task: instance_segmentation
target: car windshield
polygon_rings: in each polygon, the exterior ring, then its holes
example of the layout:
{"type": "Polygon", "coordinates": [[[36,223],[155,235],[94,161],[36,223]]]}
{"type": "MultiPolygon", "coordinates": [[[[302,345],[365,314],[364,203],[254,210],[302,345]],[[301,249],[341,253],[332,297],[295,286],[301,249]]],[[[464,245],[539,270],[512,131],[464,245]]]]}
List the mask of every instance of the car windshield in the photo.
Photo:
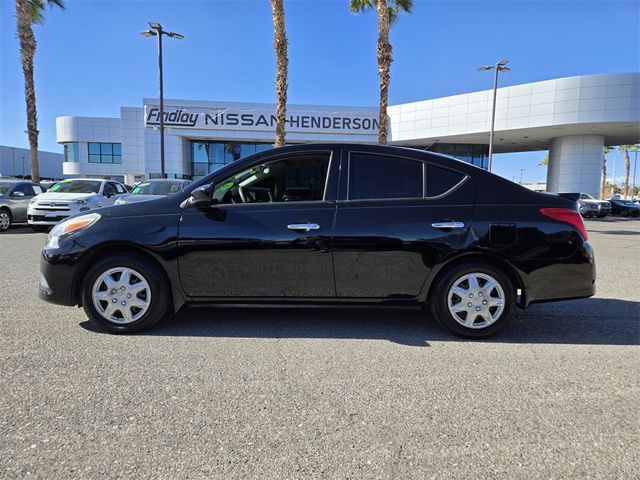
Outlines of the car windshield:
{"type": "Polygon", "coordinates": [[[167,195],[178,192],[183,188],[183,181],[168,181],[156,182],[150,181],[148,182],[143,182],[137,185],[131,192],[132,195],[167,195]]]}
{"type": "Polygon", "coordinates": [[[580,197],[580,198],[585,200],[592,199],[594,198],[590,195],[585,193],[582,193],[580,197]]]}
{"type": "Polygon", "coordinates": [[[0,195],[6,194],[10,189],[13,185],[13,183],[9,183],[5,182],[4,183],[0,183],[0,195]]]}
{"type": "Polygon", "coordinates": [[[101,181],[81,180],[64,180],[53,185],[49,190],[50,192],[63,193],[98,193],[100,189],[101,181]]]}

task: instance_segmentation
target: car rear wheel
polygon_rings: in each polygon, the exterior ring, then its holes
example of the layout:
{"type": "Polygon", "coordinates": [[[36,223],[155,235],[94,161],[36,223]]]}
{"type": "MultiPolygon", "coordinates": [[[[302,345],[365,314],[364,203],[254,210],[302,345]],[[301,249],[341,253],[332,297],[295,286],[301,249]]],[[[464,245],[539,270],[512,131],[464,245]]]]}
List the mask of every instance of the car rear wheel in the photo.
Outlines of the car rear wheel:
{"type": "Polygon", "coordinates": [[[9,211],[5,209],[1,209],[0,212],[0,232],[8,231],[10,227],[12,222],[12,217],[10,211],[9,211]]]}
{"type": "Polygon", "coordinates": [[[149,328],[172,312],[169,287],[159,268],[144,259],[131,255],[116,255],[100,262],[88,272],[83,282],[82,296],[84,309],[91,322],[100,329],[113,333],[134,333],[149,328]]]}
{"type": "Polygon", "coordinates": [[[508,277],[500,270],[488,264],[476,262],[457,265],[443,276],[438,283],[432,303],[434,313],[440,324],[450,331],[458,335],[469,338],[484,338],[492,335],[504,328],[511,318],[515,305],[515,289],[508,277]]]}

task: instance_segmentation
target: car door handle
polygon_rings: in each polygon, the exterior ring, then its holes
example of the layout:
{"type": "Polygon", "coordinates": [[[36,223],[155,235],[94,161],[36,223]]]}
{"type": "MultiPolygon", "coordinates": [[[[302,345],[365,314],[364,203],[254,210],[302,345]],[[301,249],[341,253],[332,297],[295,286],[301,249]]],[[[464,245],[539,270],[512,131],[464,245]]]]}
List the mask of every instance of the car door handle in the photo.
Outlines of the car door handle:
{"type": "Polygon", "coordinates": [[[464,224],[463,222],[455,221],[448,221],[444,222],[437,222],[430,224],[433,228],[446,230],[453,229],[464,228],[464,224]]]}
{"type": "Polygon", "coordinates": [[[296,223],[287,225],[287,229],[293,230],[307,232],[311,230],[317,230],[321,227],[317,224],[313,223],[296,223]]]}

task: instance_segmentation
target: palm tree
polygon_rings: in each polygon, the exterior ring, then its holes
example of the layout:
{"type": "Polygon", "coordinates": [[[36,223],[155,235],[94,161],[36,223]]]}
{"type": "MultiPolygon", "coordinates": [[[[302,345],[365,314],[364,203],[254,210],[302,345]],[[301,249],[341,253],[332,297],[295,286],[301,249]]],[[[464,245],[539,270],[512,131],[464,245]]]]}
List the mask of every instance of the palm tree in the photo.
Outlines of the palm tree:
{"type": "Polygon", "coordinates": [[[44,20],[45,5],[56,6],[64,10],[64,2],[60,0],[16,0],[17,35],[19,39],[21,59],[25,85],[25,95],[27,115],[27,128],[30,150],[30,161],[31,179],[36,182],[40,181],[38,155],[38,136],[36,98],[34,80],[34,60],[37,44],[34,33],[32,28],[33,24],[42,24],[44,20]]]}
{"type": "Polygon", "coordinates": [[[635,145],[619,145],[618,150],[623,154],[625,162],[625,177],[623,187],[623,193],[625,199],[628,195],[629,189],[630,165],[630,161],[629,150],[634,150],[635,145]]]}
{"type": "Polygon", "coordinates": [[[288,55],[287,50],[288,46],[288,42],[286,34],[283,0],[271,0],[272,13],[274,26],[274,47],[276,55],[276,85],[277,101],[276,124],[275,147],[280,147],[285,145],[285,133],[286,112],[288,81],[288,55]]]}
{"type": "Polygon", "coordinates": [[[606,190],[607,173],[606,162],[606,155],[612,151],[612,147],[605,146],[603,149],[602,164],[601,171],[602,169],[601,186],[599,199],[603,200],[606,195],[605,189],[606,190]]]}
{"type": "Polygon", "coordinates": [[[377,58],[380,81],[379,141],[379,144],[386,145],[387,141],[388,116],[387,112],[388,100],[388,94],[390,82],[390,68],[393,60],[392,53],[392,46],[389,40],[389,35],[390,27],[398,17],[400,10],[410,13],[413,5],[413,0],[350,0],[350,10],[354,13],[358,13],[371,8],[376,7],[378,18],[377,58]]]}

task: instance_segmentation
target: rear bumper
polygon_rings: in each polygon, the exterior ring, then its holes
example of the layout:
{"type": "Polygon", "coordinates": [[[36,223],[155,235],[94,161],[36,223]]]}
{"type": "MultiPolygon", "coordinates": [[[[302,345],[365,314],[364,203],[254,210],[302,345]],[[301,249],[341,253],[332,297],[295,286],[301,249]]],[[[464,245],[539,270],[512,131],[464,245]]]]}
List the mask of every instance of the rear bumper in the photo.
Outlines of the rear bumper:
{"type": "Polygon", "coordinates": [[[544,266],[537,265],[538,268],[532,269],[530,265],[523,264],[515,265],[520,271],[529,271],[525,281],[525,295],[523,306],[527,308],[528,304],[592,297],[596,292],[596,270],[594,254],[591,245],[585,241],[572,256],[563,260],[555,260],[544,266]]]}

